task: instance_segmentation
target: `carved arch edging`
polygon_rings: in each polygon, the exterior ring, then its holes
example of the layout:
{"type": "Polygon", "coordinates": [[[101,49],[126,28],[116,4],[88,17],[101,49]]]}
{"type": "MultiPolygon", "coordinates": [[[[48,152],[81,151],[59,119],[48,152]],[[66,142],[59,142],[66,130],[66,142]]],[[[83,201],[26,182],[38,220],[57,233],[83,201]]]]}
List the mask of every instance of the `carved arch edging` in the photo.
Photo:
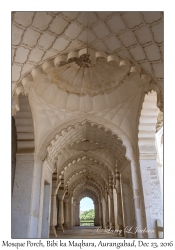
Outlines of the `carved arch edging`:
{"type": "MultiPolygon", "coordinates": [[[[21,79],[15,86],[12,93],[12,98],[13,96],[14,101],[21,91],[27,94],[29,93],[30,85],[30,83],[34,78],[37,74],[45,74],[45,73],[49,67],[58,67],[73,60],[81,58],[84,55],[89,55],[89,53],[86,47],[82,49],[76,51],[72,51],[62,55],[57,55],[53,57],[48,58],[47,60],[43,61],[38,65],[33,67],[30,71],[24,74],[21,79]]],[[[135,72],[139,73],[145,87],[145,93],[149,90],[154,90],[157,92],[158,98],[158,105],[160,109],[162,109],[163,97],[162,91],[156,82],[150,74],[140,66],[137,65],[132,62],[131,62],[124,58],[101,51],[95,51],[94,49],[90,49],[91,51],[91,55],[93,60],[95,60],[99,57],[104,58],[108,64],[112,61],[116,62],[119,67],[122,66],[127,66],[128,68],[128,72],[135,72]]],[[[15,107],[15,105],[13,105],[13,110],[15,107]]]]}
{"type": "Polygon", "coordinates": [[[148,156],[150,160],[150,157],[156,158],[155,136],[158,111],[157,104],[157,95],[155,91],[152,91],[145,95],[144,100],[142,106],[139,122],[138,144],[139,149],[140,159],[144,159],[148,156]]]}
{"type": "Polygon", "coordinates": [[[95,161],[97,164],[101,165],[106,168],[107,168],[108,171],[111,172],[114,170],[112,169],[108,166],[109,165],[103,163],[103,162],[99,160],[94,157],[91,157],[87,155],[81,155],[83,156],[79,156],[73,159],[71,158],[64,164],[61,166],[63,167],[62,170],[60,168],[60,174],[63,175],[67,169],[68,169],[72,166],[71,165],[78,163],[78,162],[86,159],[91,161],[95,161]]]}
{"type": "Polygon", "coordinates": [[[101,129],[106,133],[108,133],[118,140],[120,141],[122,147],[127,147],[124,144],[122,139],[114,132],[109,128],[101,124],[98,124],[89,120],[86,119],[81,122],[78,122],[73,125],[69,125],[67,128],[63,128],[60,132],[56,134],[54,138],[52,139],[47,147],[47,154],[51,155],[52,151],[54,155],[49,159],[48,155],[47,158],[47,160],[52,163],[54,163],[56,160],[56,154],[60,151],[56,152],[55,147],[56,146],[59,144],[60,147],[59,137],[60,138],[64,138],[61,136],[63,136],[69,132],[69,131],[73,129],[74,130],[79,127],[83,126],[84,124],[88,123],[93,127],[98,127],[96,128],[101,129]]]}

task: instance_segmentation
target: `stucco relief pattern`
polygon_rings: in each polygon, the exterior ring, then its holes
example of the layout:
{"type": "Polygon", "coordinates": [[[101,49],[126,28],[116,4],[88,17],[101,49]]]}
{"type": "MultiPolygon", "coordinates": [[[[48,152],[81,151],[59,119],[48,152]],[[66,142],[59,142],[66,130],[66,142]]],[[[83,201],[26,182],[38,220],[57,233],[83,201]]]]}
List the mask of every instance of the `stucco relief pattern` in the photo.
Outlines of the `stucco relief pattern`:
{"type": "Polygon", "coordinates": [[[67,130],[63,130],[60,134],[57,134],[53,140],[51,140],[50,144],[47,148],[48,154],[48,161],[52,162],[53,163],[60,149],[66,147],[67,145],[67,140],[69,140],[69,144],[73,142],[74,142],[75,138],[78,139],[84,138],[89,140],[91,141],[95,138],[97,143],[104,144],[116,154],[116,159],[120,162],[121,162],[126,152],[125,148],[122,144],[121,138],[120,140],[117,136],[118,135],[111,133],[113,132],[101,126],[99,128],[98,124],[92,124],[88,121],[84,121],[83,123],[79,123],[74,126],[70,126],[67,130]],[[70,140],[71,137],[71,142],[70,140]]]}
{"type": "Polygon", "coordinates": [[[126,58],[135,64],[137,64],[145,70],[158,82],[162,85],[163,74],[163,12],[88,12],[27,12],[14,12],[12,15],[13,24],[12,29],[12,60],[13,64],[12,69],[13,82],[18,84],[24,75],[40,63],[60,54],[81,49],[82,48],[88,47],[114,54],[126,58]],[[114,25],[117,21],[118,25],[114,25]]]}

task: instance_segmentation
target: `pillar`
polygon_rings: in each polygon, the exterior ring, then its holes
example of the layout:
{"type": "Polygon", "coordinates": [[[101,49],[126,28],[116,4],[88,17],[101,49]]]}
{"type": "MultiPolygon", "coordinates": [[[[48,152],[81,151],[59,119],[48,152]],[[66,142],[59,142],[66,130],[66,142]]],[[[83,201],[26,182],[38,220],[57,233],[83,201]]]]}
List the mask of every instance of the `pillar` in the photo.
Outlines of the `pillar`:
{"type": "Polygon", "coordinates": [[[73,226],[75,226],[75,225],[76,219],[75,221],[76,217],[76,202],[74,200],[73,205],[73,226]]]}
{"type": "Polygon", "coordinates": [[[64,217],[63,204],[64,194],[59,194],[57,195],[58,199],[58,204],[59,202],[58,207],[59,205],[58,214],[58,223],[57,232],[61,231],[64,232],[63,224],[64,222],[64,217]]]}
{"type": "Polygon", "coordinates": [[[30,236],[30,213],[31,203],[32,195],[31,197],[33,183],[34,165],[34,155],[32,154],[17,154],[16,157],[16,166],[14,183],[12,201],[12,226],[11,224],[12,230],[12,238],[29,238],[30,236]]]}
{"type": "Polygon", "coordinates": [[[102,226],[102,207],[101,200],[99,200],[99,225],[102,226]]]}
{"type": "MultiPolygon", "coordinates": [[[[102,197],[102,206],[103,220],[103,225],[102,225],[104,229],[107,225],[106,224],[106,202],[104,197],[102,197]]],[[[99,224],[98,223],[98,225],[99,225],[99,224]]]]}
{"type": "Polygon", "coordinates": [[[112,177],[110,174],[109,179],[109,200],[108,198],[109,206],[109,211],[110,209],[109,218],[109,225],[111,229],[114,229],[115,228],[114,215],[114,208],[113,193],[112,181],[112,177]]]}
{"type": "Polygon", "coordinates": [[[30,221],[31,219],[30,224],[29,238],[36,238],[38,237],[39,219],[39,215],[40,209],[39,211],[40,206],[41,190],[42,172],[43,168],[43,164],[42,160],[38,157],[37,158],[35,157],[34,169],[33,178],[32,195],[31,199],[32,199],[31,209],[30,216],[31,216],[30,221]]]}
{"type": "Polygon", "coordinates": [[[56,194],[58,186],[57,184],[57,180],[55,177],[55,181],[52,176],[52,189],[51,204],[51,214],[50,229],[50,237],[57,237],[56,229],[57,223],[57,205],[56,194]]]}
{"type": "MultiPolygon", "coordinates": [[[[145,95],[144,101],[142,107],[141,114],[139,122],[138,146],[139,146],[139,160],[138,168],[140,175],[143,193],[143,200],[139,203],[143,203],[144,210],[146,219],[146,227],[148,230],[147,238],[157,238],[157,229],[156,224],[157,220],[163,221],[163,203],[161,193],[161,186],[158,172],[157,161],[157,155],[155,135],[158,111],[157,104],[158,99],[157,95],[155,91],[152,91],[145,95]]],[[[136,194],[136,196],[138,196],[138,190],[136,194]]]]}
{"type": "Polygon", "coordinates": [[[73,197],[71,197],[71,229],[74,225],[74,204],[73,197]]]}
{"type": "Polygon", "coordinates": [[[116,179],[115,183],[116,185],[114,186],[115,190],[116,191],[114,191],[116,195],[113,196],[116,196],[116,207],[115,205],[114,208],[115,210],[115,206],[117,211],[115,217],[116,215],[115,222],[116,223],[115,226],[116,231],[118,229],[122,231],[123,232],[124,232],[123,219],[123,210],[122,205],[121,188],[121,181],[120,174],[117,169],[116,167],[115,174],[115,181],[116,179]]]}
{"type": "Polygon", "coordinates": [[[79,211],[80,209],[79,208],[80,202],[75,202],[75,226],[80,226],[80,224],[79,211]]]}
{"type": "Polygon", "coordinates": [[[160,184],[158,172],[156,159],[140,159],[140,165],[142,182],[144,198],[145,209],[146,215],[147,227],[149,230],[148,234],[148,238],[156,238],[157,236],[156,221],[159,220],[163,223],[163,203],[161,193],[161,186],[160,184]]]}
{"type": "Polygon", "coordinates": [[[105,201],[104,201],[106,205],[105,204],[106,208],[106,227],[109,227],[109,209],[108,198],[107,189],[105,189],[105,201]]]}
{"type": "Polygon", "coordinates": [[[97,200],[96,202],[95,200],[94,205],[95,216],[94,221],[94,226],[99,226],[100,225],[99,220],[99,208],[97,200]]]}
{"type": "Polygon", "coordinates": [[[50,225],[51,205],[51,201],[52,187],[52,182],[53,166],[51,165],[45,160],[42,165],[41,184],[40,199],[39,214],[38,233],[38,238],[47,238],[49,237],[50,225]]]}
{"type": "Polygon", "coordinates": [[[65,207],[64,212],[65,210],[64,216],[65,214],[64,219],[64,226],[67,230],[69,227],[69,218],[68,203],[68,198],[67,198],[65,199],[64,200],[64,209],[65,207]]]}

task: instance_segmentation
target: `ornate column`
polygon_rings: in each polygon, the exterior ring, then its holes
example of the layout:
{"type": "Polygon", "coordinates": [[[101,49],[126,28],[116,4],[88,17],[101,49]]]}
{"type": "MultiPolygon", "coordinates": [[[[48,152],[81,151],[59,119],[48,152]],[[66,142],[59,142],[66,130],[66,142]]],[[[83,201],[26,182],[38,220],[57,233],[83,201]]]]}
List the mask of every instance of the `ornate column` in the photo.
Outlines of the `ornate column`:
{"type": "Polygon", "coordinates": [[[63,224],[64,222],[64,215],[63,206],[64,194],[59,194],[57,195],[59,204],[58,220],[58,222],[57,233],[58,231],[62,231],[64,232],[63,224]]]}
{"type": "Polygon", "coordinates": [[[94,205],[95,216],[94,221],[94,226],[99,226],[99,208],[97,200],[96,202],[95,200],[94,205]]]}
{"type": "MultiPolygon", "coordinates": [[[[106,226],[106,202],[104,197],[102,197],[102,206],[103,220],[103,224],[102,225],[104,229],[106,226]]],[[[98,224],[99,226],[99,223],[98,224]]]]}
{"type": "Polygon", "coordinates": [[[121,189],[121,181],[120,174],[117,169],[116,167],[115,173],[116,185],[114,186],[116,193],[117,204],[116,209],[117,210],[116,215],[117,216],[116,221],[115,229],[123,230],[122,231],[122,233],[124,229],[123,222],[123,211],[122,206],[121,189]]]}
{"type": "Polygon", "coordinates": [[[51,213],[50,230],[50,235],[51,239],[54,235],[54,237],[57,237],[56,229],[57,223],[57,202],[56,197],[57,199],[56,194],[58,188],[57,179],[57,178],[56,174],[53,174],[52,181],[52,189],[51,206],[51,213]]]}
{"type": "Polygon", "coordinates": [[[109,227],[109,211],[108,198],[107,188],[105,186],[105,199],[104,199],[106,210],[106,227],[109,227]]]}
{"type": "Polygon", "coordinates": [[[71,229],[74,225],[74,204],[73,197],[71,197],[71,229]]]}
{"type": "Polygon", "coordinates": [[[69,222],[69,218],[68,214],[69,216],[68,211],[68,199],[67,196],[64,200],[65,209],[64,212],[65,210],[64,216],[65,214],[64,219],[64,226],[67,230],[69,228],[69,224],[68,226],[69,222]]]}
{"type": "Polygon", "coordinates": [[[65,191],[64,188],[64,176],[62,175],[59,176],[60,180],[60,185],[57,196],[58,198],[58,224],[57,231],[62,231],[64,232],[63,224],[64,222],[64,209],[63,204],[65,191]]]}
{"type": "Polygon", "coordinates": [[[75,222],[76,214],[76,202],[74,200],[73,205],[73,226],[75,226],[75,222]]]}
{"type": "Polygon", "coordinates": [[[75,205],[75,226],[80,226],[79,212],[79,208],[80,202],[76,202],[75,205]]]}
{"type": "MultiPolygon", "coordinates": [[[[42,171],[42,166],[40,162],[37,163],[35,167],[34,166],[34,154],[17,154],[16,157],[16,168],[15,175],[13,192],[12,201],[12,237],[15,238],[30,238],[30,220],[33,219],[31,215],[31,204],[32,206],[32,212],[33,212],[34,203],[33,206],[32,204],[32,200],[34,201],[32,197],[34,195],[36,195],[32,191],[35,185],[34,174],[36,169],[36,172],[38,168],[38,176],[36,177],[40,182],[41,171],[42,171]],[[37,167],[38,163],[40,165],[37,167]]],[[[39,213],[38,208],[36,211],[36,223],[38,223],[38,219],[39,213]]],[[[39,208],[39,198],[38,200],[36,196],[36,202],[39,208]]],[[[37,227],[35,232],[34,230],[35,237],[37,237],[37,227]]],[[[39,181],[39,193],[40,191],[40,183],[39,181]]]]}
{"type": "Polygon", "coordinates": [[[109,212],[110,216],[109,220],[110,228],[113,229],[114,229],[115,225],[114,218],[114,208],[113,193],[112,178],[111,174],[110,176],[109,174],[109,201],[110,205],[109,206],[110,210],[110,214],[109,212]]]}
{"type": "Polygon", "coordinates": [[[102,207],[102,200],[100,200],[99,203],[99,225],[102,226],[103,225],[102,220],[103,220],[102,207]]]}

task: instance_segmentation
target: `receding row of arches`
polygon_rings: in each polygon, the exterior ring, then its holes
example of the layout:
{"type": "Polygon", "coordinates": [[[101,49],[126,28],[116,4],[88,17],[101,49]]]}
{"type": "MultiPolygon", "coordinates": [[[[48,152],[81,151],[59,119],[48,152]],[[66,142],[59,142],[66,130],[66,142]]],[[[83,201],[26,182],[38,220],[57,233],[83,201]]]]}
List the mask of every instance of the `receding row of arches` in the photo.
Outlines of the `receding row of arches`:
{"type": "Polygon", "coordinates": [[[161,195],[159,195],[160,187],[157,172],[155,144],[155,128],[157,116],[156,93],[152,90],[145,98],[142,107],[140,121],[139,120],[138,147],[131,144],[127,136],[118,128],[100,120],[101,124],[94,117],[88,116],[72,121],[66,123],[62,129],[58,128],[52,140],[47,143],[48,139],[46,138],[42,145],[48,145],[43,152],[43,147],[37,155],[34,154],[34,131],[31,112],[27,96],[19,96],[20,110],[15,117],[15,127],[13,119],[13,132],[14,136],[13,151],[14,159],[12,181],[13,190],[12,195],[12,236],[24,238],[29,237],[33,238],[40,237],[44,238],[51,237],[57,237],[60,231],[80,225],[79,214],[79,205],[82,198],[88,196],[93,200],[95,213],[94,226],[109,227],[116,230],[120,228],[123,237],[139,237],[143,238],[152,237],[156,237],[155,223],[157,219],[162,219],[162,204],[161,195]],[[147,233],[127,234],[124,229],[130,225],[134,228],[138,227],[145,228],[149,227],[154,230],[147,233]],[[19,206],[20,200],[25,199],[26,203],[19,206]],[[26,182],[25,188],[21,189],[18,186],[23,186],[23,182],[26,182]],[[19,225],[18,230],[15,224],[19,225]],[[152,207],[147,208],[148,204],[152,207]]]}

